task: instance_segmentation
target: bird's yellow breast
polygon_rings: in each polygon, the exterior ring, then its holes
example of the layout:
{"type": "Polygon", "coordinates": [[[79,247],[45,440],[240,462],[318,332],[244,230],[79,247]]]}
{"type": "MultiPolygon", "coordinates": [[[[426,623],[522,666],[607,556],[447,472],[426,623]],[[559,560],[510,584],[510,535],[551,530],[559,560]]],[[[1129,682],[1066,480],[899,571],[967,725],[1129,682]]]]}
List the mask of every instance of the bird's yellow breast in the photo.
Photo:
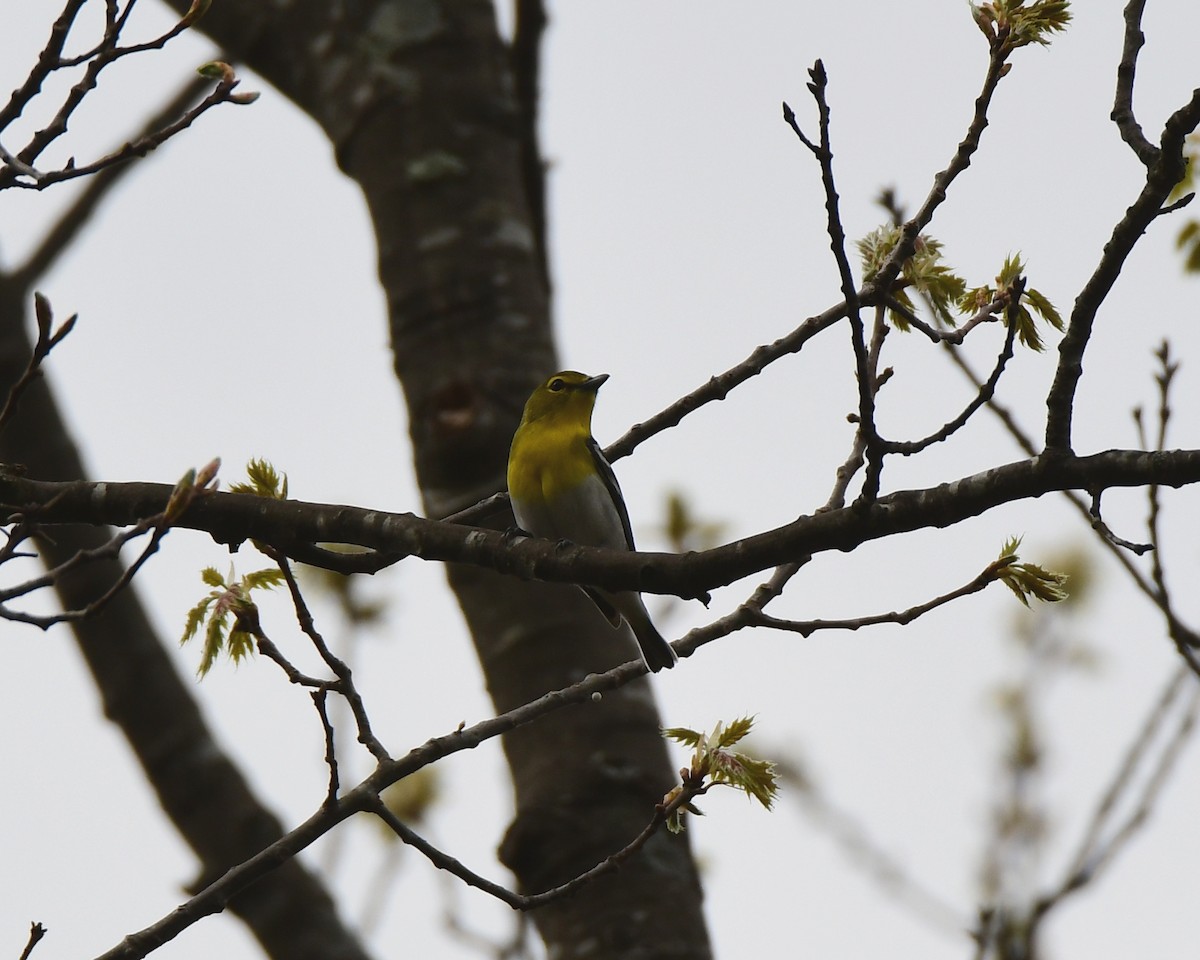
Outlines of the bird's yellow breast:
{"type": "Polygon", "coordinates": [[[543,418],[521,426],[515,434],[510,454],[507,479],[510,496],[519,500],[538,501],[552,499],[575,488],[595,472],[596,468],[588,445],[589,431],[578,424],[556,422],[555,418],[543,418]]]}

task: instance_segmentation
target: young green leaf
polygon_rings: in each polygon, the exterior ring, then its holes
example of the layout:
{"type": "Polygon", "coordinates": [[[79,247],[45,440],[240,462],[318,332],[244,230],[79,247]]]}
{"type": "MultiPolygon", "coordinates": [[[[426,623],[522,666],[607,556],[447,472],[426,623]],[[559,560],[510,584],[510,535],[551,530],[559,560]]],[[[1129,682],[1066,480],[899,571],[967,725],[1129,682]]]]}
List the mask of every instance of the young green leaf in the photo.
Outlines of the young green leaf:
{"type": "MultiPolygon", "coordinates": [[[[711,733],[706,734],[687,728],[671,728],[663,731],[666,737],[694,748],[690,766],[684,776],[684,783],[669,793],[665,801],[669,805],[683,793],[697,797],[713,786],[724,785],[743,792],[750,798],[757,799],[767,809],[771,809],[778,790],[778,780],[773,763],[729,749],[749,734],[753,725],[753,717],[743,717],[726,724],[718,722],[711,733]]],[[[676,833],[683,828],[682,811],[686,808],[689,812],[700,813],[690,803],[690,798],[668,816],[667,827],[676,833]]]]}
{"type": "Polygon", "coordinates": [[[1026,607],[1030,606],[1030,598],[1046,602],[1058,602],[1067,599],[1068,593],[1065,587],[1068,578],[1065,574],[1049,571],[1037,564],[1021,563],[1016,552],[1021,538],[1011,538],[1005,542],[996,565],[996,575],[1026,607]]]}
{"type": "Polygon", "coordinates": [[[230,488],[231,492],[248,494],[280,500],[286,500],[288,496],[288,481],[286,473],[282,474],[266,459],[256,458],[249,461],[246,468],[248,481],[233,484],[230,488]]]}
{"type": "MultiPolygon", "coordinates": [[[[902,264],[899,276],[888,294],[909,312],[916,312],[913,300],[905,290],[911,288],[920,292],[933,311],[938,322],[946,326],[955,326],[956,319],[952,310],[958,309],[966,290],[965,281],[944,262],[942,242],[922,233],[917,239],[913,255],[902,264]]],[[[902,236],[900,228],[890,224],[879,227],[857,242],[865,279],[869,281],[875,277],[887,262],[902,236]]],[[[907,331],[910,324],[901,312],[891,310],[888,318],[898,330],[907,331]]]]}
{"type": "Polygon", "coordinates": [[[1069,0],[1037,0],[1027,5],[1024,0],[993,0],[980,4],[972,4],[972,14],[976,23],[991,43],[1002,37],[1005,52],[1030,44],[1046,45],[1050,43],[1050,35],[1064,30],[1072,18],[1069,0]]]}
{"type": "Polygon", "coordinates": [[[227,578],[212,567],[207,567],[200,573],[204,583],[213,589],[188,612],[181,641],[184,645],[195,636],[207,617],[207,625],[198,673],[201,677],[206,675],[223,650],[235,664],[255,652],[257,639],[261,634],[258,609],[251,596],[255,590],[270,589],[285,581],[281,570],[270,568],[250,573],[238,580],[232,567],[227,578]]]}

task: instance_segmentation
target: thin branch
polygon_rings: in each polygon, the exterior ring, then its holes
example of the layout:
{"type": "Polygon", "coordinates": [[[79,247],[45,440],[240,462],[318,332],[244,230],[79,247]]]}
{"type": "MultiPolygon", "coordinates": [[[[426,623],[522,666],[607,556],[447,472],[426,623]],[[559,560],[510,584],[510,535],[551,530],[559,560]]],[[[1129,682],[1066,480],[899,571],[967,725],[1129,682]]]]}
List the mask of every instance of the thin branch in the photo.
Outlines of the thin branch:
{"type": "Polygon", "coordinates": [[[354,683],[350,667],[333,653],[315,626],[315,622],[300,591],[299,585],[287,559],[268,547],[265,551],[278,565],[287,583],[299,624],[302,630],[308,637],[325,663],[337,678],[336,689],[343,696],[350,707],[358,730],[358,741],[364,745],[378,761],[387,760],[390,754],[374,734],[362,699],[354,683]]]}
{"type": "Polygon", "coordinates": [[[755,626],[755,619],[767,605],[779,597],[788,583],[813,558],[805,557],[802,561],[778,566],[767,580],[757,586],[750,596],[730,613],[707,624],[691,630],[673,645],[681,658],[686,658],[703,646],[739,631],[755,626]]]}
{"type": "Polygon", "coordinates": [[[414,848],[439,869],[444,870],[471,886],[505,903],[514,909],[523,909],[525,898],[501,885],[489,880],[469,869],[458,860],[435,847],[406,825],[389,809],[382,799],[376,797],[369,808],[403,843],[414,848]]]}
{"type": "Polygon", "coordinates": [[[161,513],[137,524],[128,530],[115,535],[108,541],[98,547],[79,551],[68,560],[37,577],[0,591],[0,619],[29,624],[46,630],[55,624],[80,620],[95,615],[131,582],[138,569],[156,552],[161,541],[170,530],[161,513]],[[84,607],[47,615],[37,615],[11,609],[3,604],[8,601],[54,585],[61,577],[72,570],[97,561],[116,559],[123,545],[152,530],[150,540],[136,561],[124,570],[119,578],[99,597],[84,607]]]}
{"type": "Polygon", "coordinates": [[[748,601],[750,625],[798,633],[806,638],[817,631],[831,629],[855,631],[863,627],[887,623],[905,625],[925,614],[952,601],[981,591],[999,578],[999,572],[1013,561],[1011,557],[991,562],[978,576],[968,583],[948,593],[904,610],[839,620],[824,620],[796,621],[780,619],[763,613],[757,601],[748,601]]]}
{"type": "Polygon", "coordinates": [[[1083,371],[1083,357],[1090,340],[1095,319],[1134,247],[1158,215],[1171,192],[1184,174],[1183,139],[1200,125],[1200,89],[1196,89],[1188,102],[1173,113],[1165,123],[1158,155],[1147,171],[1146,181],[1137,198],[1114,228],[1095,269],[1076,299],[1065,334],[1059,345],[1059,360],[1052,385],[1046,399],[1047,410],[1045,444],[1047,451],[1056,454],[1070,451],[1074,400],[1083,371]]]}
{"type": "MultiPolygon", "coordinates": [[[[26,289],[51,268],[63,251],[73,243],[79,232],[102,202],[112,190],[134,166],[130,164],[114,164],[97,173],[80,189],[75,199],[59,217],[24,263],[11,272],[11,282],[19,289],[26,289]]],[[[151,135],[180,115],[211,82],[197,76],[187,82],[149,119],[132,139],[137,140],[151,135]]]]}
{"type": "Polygon", "coordinates": [[[1008,308],[1009,314],[1006,337],[991,373],[972,399],[957,416],[944,424],[940,429],[922,439],[914,441],[900,441],[880,440],[882,448],[886,453],[896,453],[906,456],[921,452],[936,443],[943,442],[964,426],[979,409],[990,401],[1007,364],[1013,358],[1017,324],[1016,314],[1024,287],[1024,280],[1020,279],[1014,286],[1012,299],[1008,308]]]}
{"type": "Polygon", "coordinates": [[[257,648],[261,654],[280,666],[290,683],[307,688],[313,693],[321,692],[337,688],[338,680],[324,680],[302,673],[286,658],[260,627],[252,633],[255,638],[257,648]]]}
{"type": "Polygon", "coordinates": [[[624,435],[604,450],[606,457],[611,463],[628,455],[640,444],[651,437],[677,425],[687,416],[710,402],[724,400],[733,389],[762,372],[769,365],[785,356],[799,352],[808,341],[847,315],[849,307],[844,302],[835,305],[822,313],[807,319],[797,328],[774,342],[756,347],[744,360],[720,374],[713,376],[703,385],[647,420],[633,425],[624,435]]]}
{"type": "MultiPolygon", "coordinates": [[[[471,748],[572,704],[589,702],[597,695],[617,690],[646,672],[641,661],[632,661],[601,674],[593,674],[572,686],[546,694],[522,706],[495,717],[429,740],[400,758],[382,761],[371,775],[331,804],[325,803],[305,821],[249,859],[237,865],[155,923],[124,938],[120,944],[100,956],[99,960],[140,960],[207,915],[222,912],[236,894],[292,858],[349,817],[361,812],[376,812],[380,793],[393,783],[446,756],[471,748]]],[[[630,844],[583,875],[589,879],[614,870],[640,848],[674,808],[704,791],[689,792],[686,785],[670,805],[659,807],[647,828],[630,844]]],[[[585,881],[578,878],[553,890],[523,898],[521,909],[531,909],[554,897],[565,896],[585,881]]]]}
{"type": "Polygon", "coordinates": [[[50,330],[53,319],[50,303],[41,293],[35,293],[35,312],[38,335],[25,370],[17,381],[11,388],[0,412],[0,431],[2,431],[15,413],[21,396],[34,380],[40,376],[41,366],[51,352],[72,330],[78,318],[77,314],[71,316],[55,331],[50,330]]]}
{"type": "Polygon", "coordinates": [[[378,796],[370,809],[391,828],[402,841],[418,850],[438,868],[448,871],[468,885],[477,888],[518,910],[528,911],[571,894],[601,877],[615,871],[641,850],[654,834],[662,828],[671,814],[707,791],[710,785],[685,779],[684,786],[670,801],[657,807],[653,818],[631,842],[590,869],[568,881],[547,891],[528,895],[517,894],[473,872],[459,861],[430,844],[400,821],[378,796]]]}
{"type": "Polygon", "coordinates": [[[1136,542],[1120,537],[1111,528],[1103,518],[1101,506],[1102,500],[1102,491],[1097,491],[1092,497],[1090,506],[1088,510],[1091,520],[1091,525],[1098,535],[1112,546],[1139,556],[1155,550],[1155,542],[1136,542]]]}
{"type": "Polygon", "coordinates": [[[119,41],[135,3],[129,2],[119,14],[115,3],[106,6],[106,25],[101,39],[90,49],[77,57],[63,58],[62,49],[81,5],[73,1],[56,23],[48,43],[23,86],[15,91],[4,111],[0,112],[0,130],[4,130],[42,89],[43,84],[54,71],[84,67],[81,78],[70,87],[50,121],[31,135],[23,147],[10,151],[0,146],[0,190],[11,187],[41,190],[55,183],[95,173],[136,156],[142,156],[181,131],[218,103],[248,104],[258,95],[233,93],[238,82],[231,68],[223,64],[210,64],[201,70],[207,76],[217,79],[217,87],[209,97],[174,121],[90,163],[77,165],[73,157],[60,169],[40,172],[34,165],[47,148],[66,133],[69,121],[89,93],[97,86],[100,76],[108,66],[128,56],[161,49],[194,24],[203,11],[204,4],[196,2],[172,28],[153,40],[121,47],[119,41]]]}
{"type": "MultiPolygon", "coordinates": [[[[101,610],[126,587],[144,564],[158,549],[160,543],[178,518],[192,504],[213,492],[213,486],[220,460],[214,460],[199,471],[190,471],[172,488],[162,509],[150,517],[138,520],[129,530],[116,534],[107,542],[96,548],[77,551],[74,555],[42,576],[0,592],[0,601],[12,599],[55,584],[70,570],[101,559],[117,559],[122,545],[149,531],[149,541],[137,559],[120,576],[104,594],[82,607],[47,616],[39,616],[9,609],[0,605],[0,618],[37,626],[45,630],[56,623],[79,621],[92,616],[101,610]]],[[[30,535],[32,526],[25,515],[16,512],[9,520],[15,519],[21,528],[20,539],[30,535]]],[[[45,506],[53,508],[53,501],[45,506]]]]}
{"type": "Polygon", "coordinates": [[[0,188],[11,186],[41,191],[57,183],[94,174],[137,157],[143,157],[176,135],[189,127],[201,116],[217,105],[227,103],[246,105],[253,102],[258,94],[237,94],[233,92],[241,81],[231,78],[220,81],[212,92],[198,104],[177,119],[151,134],[141,137],[94,161],[81,165],[70,163],[62,168],[48,171],[26,170],[17,172],[31,178],[29,182],[12,178],[6,183],[0,170],[0,188]]]}
{"type": "MultiPolygon", "coordinates": [[[[1160,525],[1161,509],[1158,484],[1150,484],[1147,488],[1149,511],[1147,522],[1151,542],[1154,548],[1151,565],[1151,579],[1154,589],[1152,596],[1165,618],[1170,636],[1181,656],[1196,675],[1200,678],[1200,636],[1179,618],[1166,579],[1160,547],[1160,525]]],[[[1162,370],[1155,377],[1159,390],[1158,425],[1155,447],[1160,450],[1165,444],[1171,415],[1170,389],[1179,364],[1171,362],[1169,344],[1165,339],[1156,354],[1162,370]]]]}
{"type": "Polygon", "coordinates": [[[997,37],[991,41],[988,66],[980,93],[976,99],[974,112],[963,140],[958,145],[947,167],[935,176],[930,192],[915,215],[901,226],[901,238],[888,260],[873,279],[865,285],[861,295],[864,302],[875,302],[890,290],[904,263],[915,251],[918,236],[931,222],[938,208],[946,200],[950,186],[969,167],[973,154],[978,150],[983,132],[988,124],[987,114],[997,87],[1007,70],[1007,58],[1011,50],[1006,46],[1005,38],[997,37]]]}
{"type": "MultiPolygon", "coordinates": [[[[817,512],[825,512],[844,507],[846,494],[850,482],[864,464],[867,443],[864,431],[855,429],[850,452],[835,472],[835,481],[828,500],[817,512]]],[[[878,304],[875,308],[875,317],[871,342],[868,348],[868,369],[872,389],[876,395],[891,376],[890,367],[879,374],[879,364],[884,342],[890,329],[885,318],[885,308],[878,304]]],[[[857,417],[849,416],[851,422],[857,422],[857,417]]]]}
{"type": "MultiPolygon", "coordinates": [[[[1161,504],[1159,495],[1160,487],[1156,484],[1149,484],[1147,488],[1148,508],[1147,527],[1150,539],[1155,548],[1151,560],[1151,576],[1165,611],[1173,609],[1165,578],[1160,547],[1160,528],[1161,504]]],[[[1153,449],[1164,449],[1171,414],[1170,399],[1170,390],[1173,379],[1178,370],[1178,363],[1171,363],[1169,343],[1164,340],[1155,355],[1160,365],[1160,371],[1155,378],[1159,393],[1157,434],[1153,449]]]]}
{"type": "Polygon", "coordinates": [[[1137,59],[1146,39],[1140,26],[1146,0],[1130,0],[1124,11],[1125,28],[1122,55],[1117,71],[1117,82],[1111,118],[1116,124],[1122,138],[1130,147],[1142,163],[1148,167],[1158,160],[1159,149],[1149,142],[1135,116],[1133,108],[1133,99],[1137,59]]]}
{"type": "Polygon", "coordinates": [[[67,0],[63,11],[53,25],[47,42],[21,86],[14,90],[8,102],[0,112],[0,132],[5,129],[20,116],[28,105],[40,92],[46,80],[62,61],[62,51],[77,16],[87,0],[67,0]]]}
{"type": "Polygon", "coordinates": [[[866,503],[873,500],[878,492],[882,461],[882,452],[876,427],[874,402],[876,386],[869,358],[864,325],[861,317],[859,296],[846,250],[846,239],[840,216],[839,199],[834,178],[830,132],[830,110],[827,98],[828,77],[822,62],[818,59],[809,71],[810,81],[807,86],[818,108],[819,146],[803,134],[789,105],[784,104],[784,118],[798,138],[818,160],[825,199],[826,229],[836,264],[850,328],[855,361],[859,403],[858,416],[858,432],[863,436],[863,446],[867,464],[867,476],[861,496],[866,503]]]}
{"type": "Polygon", "coordinates": [[[280,666],[291,683],[307,688],[322,725],[325,747],[325,760],[330,772],[326,800],[327,807],[336,803],[339,787],[339,773],[335,745],[335,731],[328,714],[327,697],[331,690],[340,691],[341,681],[320,680],[302,673],[287,659],[256,622],[248,632],[254,636],[259,652],[280,666]]]}
{"type": "Polygon", "coordinates": [[[327,704],[328,689],[312,690],[311,696],[320,717],[324,733],[325,745],[325,758],[329,773],[329,779],[325,804],[328,808],[336,803],[339,790],[339,772],[335,746],[335,732],[328,715],[327,704]]]}
{"type": "Polygon", "coordinates": [[[29,937],[27,943],[18,960],[27,960],[31,955],[33,950],[48,931],[41,923],[32,922],[29,937]]]}
{"type": "Polygon", "coordinates": [[[934,343],[945,343],[957,346],[962,344],[969,333],[983,323],[994,322],[999,319],[999,313],[1005,306],[1004,298],[998,297],[960,325],[949,329],[938,329],[925,322],[906,306],[893,297],[886,297],[885,302],[887,309],[902,316],[906,323],[918,330],[934,343]]]}

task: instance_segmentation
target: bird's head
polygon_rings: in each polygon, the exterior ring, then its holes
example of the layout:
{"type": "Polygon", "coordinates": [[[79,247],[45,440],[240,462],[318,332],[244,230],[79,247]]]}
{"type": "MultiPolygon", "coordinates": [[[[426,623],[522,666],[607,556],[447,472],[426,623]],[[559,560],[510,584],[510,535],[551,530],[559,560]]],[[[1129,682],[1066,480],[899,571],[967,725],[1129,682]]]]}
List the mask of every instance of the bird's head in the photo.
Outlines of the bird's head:
{"type": "Polygon", "coordinates": [[[589,425],[597,391],[608,378],[608,374],[590,376],[574,371],[562,371],[552,375],[532,393],[525,406],[522,423],[527,423],[549,416],[573,419],[578,418],[584,425],[589,425]]]}

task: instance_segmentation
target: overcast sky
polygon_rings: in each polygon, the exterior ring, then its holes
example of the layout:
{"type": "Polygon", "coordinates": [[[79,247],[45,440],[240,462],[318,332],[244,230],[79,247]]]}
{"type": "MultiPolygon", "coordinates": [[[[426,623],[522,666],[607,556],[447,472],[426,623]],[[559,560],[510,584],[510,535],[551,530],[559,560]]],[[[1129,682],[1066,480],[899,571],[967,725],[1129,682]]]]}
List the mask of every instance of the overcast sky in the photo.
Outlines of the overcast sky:
{"type": "MultiPolygon", "coordinates": [[[[837,4],[621,2],[553,5],[546,42],[545,121],[558,344],[565,366],[612,375],[600,396],[595,432],[604,443],[839,299],[817,167],[781,120],[781,100],[816,134],[805,70],[819,57],[828,68],[836,171],[848,236],[858,239],[883,219],[872,199],[886,185],[912,210],[961,140],[986,68],[986,43],[961,0],[837,4]]],[[[251,456],[265,456],[289,473],[293,497],[398,510],[419,510],[365,207],[317,129],[268,86],[247,74],[257,104],[214,111],[152,157],[113,195],[72,253],[40,285],[60,316],[79,311],[79,327],[53,356],[49,372],[97,479],[169,481],[218,455],[228,484],[251,456]]],[[[666,724],[699,727],[756,713],[759,750],[802,757],[828,797],[969,924],[1002,738],[992,692],[1025,668],[1011,636],[1025,614],[999,585],[908,626],[813,636],[738,633],[654,680],[666,724]]],[[[17,956],[33,919],[51,928],[38,960],[94,956],[176,907],[196,863],[164,820],[122,741],[104,720],[70,638],[8,625],[0,762],[9,773],[0,819],[0,954],[17,956]]],[[[1066,313],[1143,174],[1108,118],[1123,28],[1119,3],[1078,3],[1075,24],[1049,47],[1019,50],[994,102],[980,153],[931,227],[971,284],[989,283],[1010,251],[1024,255],[1030,282],[1066,313]]],[[[641,547],[660,550],[664,494],[678,488],[732,539],[792,520],[824,504],[848,447],[854,396],[848,337],[835,331],[618,464],[641,547]]],[[[788,955],[963,958],[971,943],[888,896],[785,796],[771,815],[735,796],[710,795],[692,836],[705,870],[709,921],[720,957],[788,955]]],[[[1098,558],[1099,588],[1084,612],[1055,622],[1094,652],[1096,668],[1053,683],[1043,704],[1049,740],[1047,881],[1058,877],[1100,793],[1176,661],[1159,622],[1110,561],[1098,558]]],[[[1152,350],[1167,336],[1181,359],[1172,446],[1198,447],[1196,281],[1183,278],[1172,242],[1180,221],[1165,217],[1145,236],[1100,315],[1076,409],[1077,450],[1137,445],[1129,408],[1154,403],[1152,350]]],[[[1090,535],[1059,497],[1010,505],[971,522],[817,559],[789,587],[777,616],[846,617],[905,608],[970,581],[1010,535],[1024,535],[1023,557],[1049,564],[1090,535]]],[[[395,753],[491,713],[461,620],[438,567],[410,562],[362,586],[392,604],[386,626],[360,641],[356,668],[376,731],[395,753]]],[[[1058,912],[1047,932],[1051,956],[1192,956],[1200,772],[1190,748],[1142,834],[1106,878],[1058,912]]],[[[197,690],[209,719],[264,798],[290,827],[318,807],[326,784],[320,730],[309,700],[267,662],[217,666],[197,690]]],[[[436,928],[447,895],[473,929],[505,931],[509,911],[409,855],[371,944],[378,956],[478,957],[436,928]]],[[[496,742],[440,763],[446,791],[428,835],[475,870],[504,881],[493,854],[511,813],[500,747],[496,742]]],[[[124,138],[214,51],[190,37],[124,66],[71,125],[70,152],[81,160],[124,138]]],[[[1200,82],[1200,7],[1150,1],[1135,106],[1151,140],[1200,82]]],[[[885,361],[897,368],[880,404],[885,434],[914,438],[939,425],[970,396],[961,378],[923,338],[891,335],[885,361]]],[[[206,565],[228,568],[229,554],[197,533],[175,532],[138,582],[166,638],[178,637],[206,565]]],[[[885,490],[928,485],[1021,457],[999,429],[984,415],[966,436],[886,470],[885,490]]],[[[0,258],[17,264],[73,189],[0,194],[0,258]]],[[[0,20],[0,90],[19,84],[58,10],[49,3],[0,20]]],[[[1197,493],[1167,494],[1164,555],[1193,618],[1197,493]]],[[[351,824],[334,885],[348,920],[357,922],[380,855],[373,824],[351,824]]],[[[1036,435],[1057,353],[1019,352],[999,395],[1036,435]]],[[[253,958],[257,949],[232,917],[202,921],[157,956],[253,958]]],[[[717,592],[712,606],[650,601],[671,639],[740,603],[761,577],[717,592]]],[[[1140,540],[1145,497],[1119,491],[1105,497],[1107,517],[1121,535],[1140,540]]],[[[306,655],[282,605],[267,605],[268,631],[301,661],[306,655]]],[[[996,352],[1000,330],[973,335],[968,353],[981,368],[996,352]]],[[[147,36],[167,22],[149,5],[135,19],[147,36]]],[[[334,611],[316,606],[327,637],[346,634],[334,611]]],[[[200,651],[182,649],[177,663],[191,675],[200,651]]],[[[248,549],[235,559],[240,573],[258,566],[248,549]]],[[[310,865],[330,856],[327,842],[309,852],[310,865]]]]}

